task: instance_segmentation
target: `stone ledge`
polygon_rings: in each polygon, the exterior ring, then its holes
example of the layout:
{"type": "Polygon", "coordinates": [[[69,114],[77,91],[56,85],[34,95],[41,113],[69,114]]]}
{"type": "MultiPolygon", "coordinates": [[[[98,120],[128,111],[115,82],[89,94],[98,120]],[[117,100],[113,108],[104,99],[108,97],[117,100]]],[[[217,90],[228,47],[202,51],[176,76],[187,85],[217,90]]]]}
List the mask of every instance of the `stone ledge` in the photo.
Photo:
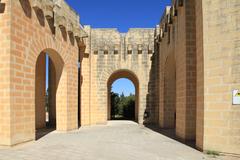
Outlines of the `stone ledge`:
{"type": "Polygon", "coordinates": [[[174,18],[178,16],[178,9],[179,7],[183,7],[184,5],[184,1],[182,0],[175,0],[171,3],[174,5],[170,6],[167,6],[163,15],[161,18],[159,27],[159,31],[157,31],[158,29],[158,27],[156,28],[155,33],[158,33],[155,35],[155,39],[158,39],[158,42],[161,42],[164,37],[164,32],[168,32],[168,26],[173,24],[175,19],[174,18]],[[159,36],[158,34],[159,32],[159,36]]]}
{"type": "Polygon", "coordinates": [[[32,3],[32,7],[35,9],[39,10],[39,9],[43,10],[44,13],[46,18],[49,19],[54,19],[54,26],[56,27],[65,28],[66,30],[67,31],[73,33],[75,37],[82,38],[89,36],[86,33],[80,23],[80,16],[63,0],[33,0],[32,3]]]}

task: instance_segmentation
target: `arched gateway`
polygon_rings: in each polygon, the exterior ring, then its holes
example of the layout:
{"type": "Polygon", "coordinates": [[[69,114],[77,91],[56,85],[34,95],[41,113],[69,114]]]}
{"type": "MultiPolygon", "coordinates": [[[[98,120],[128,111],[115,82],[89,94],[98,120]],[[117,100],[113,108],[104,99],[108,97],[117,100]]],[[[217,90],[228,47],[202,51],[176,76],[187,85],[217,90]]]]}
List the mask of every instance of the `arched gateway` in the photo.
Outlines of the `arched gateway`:
{"type": "Polygon", "coordinates": [[[115,29],[93,29],[88,26],[85,29],[89,36],[87,43],[91,45],[86,50],[87,53],[91,53],[87,57],[83,58],[82,68],[83,74],[82,94],[81,92],[82,99],[81,104],[82,125],[95,124],[105,124],[109,118],[109,89],[113,81],[119,78],[128,78],[133,82],[136,88],[137,100],[135,114],[136,112],[135,119],[138,123],[155,123],[157,118],[155,108],[152,104],[153,99],[150,95],[150,91],[152,86],[150,80],[150,72],[152,65],[151,58],[154,52],[154,29],[131,29],[126,33],[120,33],[115,29]],[[89,93],[84,91],[89,90],[89,93]]]}
{"type": "Polygon", "coordinates": [[[10,146],[36,139],[36,130],[46,127],[46,72],[48,68],[49,83],[48,111],[50,124],[55,125],[58,131],[66,131],[78,129],[79,125],[106,124],[109,117],[109,85],[117,78],[125,77],[130,79],[135,85],[137,92],[137,99],[135,120],[141,124],[156,123],[162,128],[175,129],[174,133],[181,141],[196,141],[196,147],[203,150],[217,151],[240,154],[239,132],[240,126],[239,92],[240,88],[239,55],[239,15],[236,11],[240,10],[240,1],[232,0],[230,5],[226,2],[215,0],[178,0],[172,0],[172,6],[168,6],[155,29],[147,29],[141,28],[131,29],[126,33],[120,33],[115,29],[94,29],[89,26],[81,27],[78,16],[64,0],[0,0],[0,145],[10,146]],[[45,54],[49,55],[49,67],[46,68],[45,54]]]}
{"type": "Polygon", "coordinates": [[[50,111],[51,117],[50,121],[55,124],[58,131],[66,131],[78,128],[78,67],[79,55],[83,47],[83,37],[86,35],[79,22],[79,16],[73,11],[69,7],[64,1],[58,2],[58,7],[51,1],[42,2],[23,0],[11,2],[12,1],[5,1],[7,8],[3,14],[6,15],[4,19],[0,15],[0,21],[9,24],[9,30],[5,32],[1,32],[1,37],[10,37],[9,43],[4,42],[9,49],[4,49],[0,48],[1,54],[9,57],[4,59],[5,63],[10,67],[6,69],[5,79],[8,79],[8,85],[5,85],[5,89],[0,91],[4,95],[9,95],[9,99],[5,99],[6,103],[0,106],[0,113],[1,117],[0,126],[0,145],[14,145],[28,141],[35,140],[35,133],[36,129],[45,127],[45,117],[44,113],[45,107],[45,55],[48,54],[50,58],[50,85],[52,98],[50,102],[53,109],[50,111]],[[10,25],[14,24],[14,29],[10,29],[10,25]],[[14,20],[7,15],[15,16],[14,20]]]}
{"type": "Polygon", "coordinates": [[[111,88],[113,83],[117,80],[121,78],[126,78],[132,82],[135,88],[135,100],[134,115],[133,120],[137,122],[138,122],[138,118],[139,102],[139,81],[135,73],[132,72],[128,70],[119,70],[112,73],[112,74],[109,78],[107,84],[108,91],[107,95],[108,93],[107,99],[108,97],[108,120],[111,120],[111,88]]]}

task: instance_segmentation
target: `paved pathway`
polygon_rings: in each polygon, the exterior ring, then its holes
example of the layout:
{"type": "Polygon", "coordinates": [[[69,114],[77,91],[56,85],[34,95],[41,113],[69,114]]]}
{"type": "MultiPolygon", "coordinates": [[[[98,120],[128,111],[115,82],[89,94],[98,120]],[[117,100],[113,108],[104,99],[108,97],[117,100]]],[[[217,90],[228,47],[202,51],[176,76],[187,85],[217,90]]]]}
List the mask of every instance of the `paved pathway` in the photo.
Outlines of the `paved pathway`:
{"type": "Polygon", "coordinates": [[[145,127],[137,125],[136,123],[128,121],[113,121],[104,126],[83,127],[80,130],[68,133],[61,133],[53,132],[42,138],[40,140],[11,148],[5,149],[0,149],[0,160],[202,160],[207,159],[203,154],[187,146],[166,137],[145,127]]]}

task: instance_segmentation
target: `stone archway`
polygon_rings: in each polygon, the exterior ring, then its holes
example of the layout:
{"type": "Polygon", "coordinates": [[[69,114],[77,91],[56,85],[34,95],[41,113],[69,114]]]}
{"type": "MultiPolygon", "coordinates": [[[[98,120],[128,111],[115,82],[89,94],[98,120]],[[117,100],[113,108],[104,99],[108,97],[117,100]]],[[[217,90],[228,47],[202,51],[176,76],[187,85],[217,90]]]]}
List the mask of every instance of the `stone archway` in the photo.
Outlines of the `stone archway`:
{"type": "Polygon", "coordinates": [[[111,118],[111,99],[110,95],[111,91],[111,87],[114,81],[121,78],[126,78],[130,80],[134,85],[135,89],[135,115],[134,119],[137,123],[138,122],[139,98],[139,81],[137,77],[132,71],[128,70],[118,70],[114,72],[113,72],[110,76],[107,83],[108,94],[107,99],[108,97],[107,103],[108,101],[108,107],[107,112],[108,112],[107,116],[109,121],[111,118]]]}
{"type": "Polygon", "coordinates": [[[81,95],[82,96],[81,103],[81,119],[82,125],[101,124],[106,124],[108,119],[108,89],[107,85],[110,77],[114,73],[122,70],[129,71],[126,75],[133,72],[139,81],[139,97],[138,108],[137,122],[140,124],[145,124],[156,123],[156,115],[158,115],[157,111],[155,108],[154,101],[149,101],[151,96],[152,82],[150,82],[150,72],[152,64],[152,59],[154,48],[154,29],[131,29],[126,33],[121,33],[114,29],[97,29],[89,27],[84,28],[90,36],[87,43],[92,44],[87,48],[88,56],[84,57],[82,67],[83,65],[83,81],[81,95]]]}
{"type": "MultiPolygon", "coordinates": [[[[64,87],[65,86],[59,85],[60,81],[64,79],[63,68],[64,70],[64,62],[61,57],[55,50],[51,49],[47,49],[43,51],[39,54],[39,55],[36,62],[35,77],[35,126],[36,130],[44,128],[49,127],[55,128],[58,124],[57,121],[57,117],[59,110],[60,112],[61,101],[59,102],[58,103],[56,99],[61,99],[61,92],[63,91],[64,87]],[[49,58],[48,61],[48,73],[46,73],[46,58],[47,54],[49,58]],[[46,98],[46,85],[48,85],[48,95],[46,98]],[[46,117],[46,113],[48,113],[48,115],[49,119],[47,121],[46,117]],[[48,81],[46,81],[46,76],[48,76],[48,81]],[[48,105],[46,103],[47,101],[48,105]]],[[[38,138],[39,136],[35,137],[38,138]]]]}
{"type": "Polygon", "coordinates": [[[164,79],[164,96],[163,121],[163,127],[166,128],[175,128],[176,126],[176,64],[174,56],[174,54],[172,54],[168,56],[165,63],[164,72],[165,70],[164,79]]]}

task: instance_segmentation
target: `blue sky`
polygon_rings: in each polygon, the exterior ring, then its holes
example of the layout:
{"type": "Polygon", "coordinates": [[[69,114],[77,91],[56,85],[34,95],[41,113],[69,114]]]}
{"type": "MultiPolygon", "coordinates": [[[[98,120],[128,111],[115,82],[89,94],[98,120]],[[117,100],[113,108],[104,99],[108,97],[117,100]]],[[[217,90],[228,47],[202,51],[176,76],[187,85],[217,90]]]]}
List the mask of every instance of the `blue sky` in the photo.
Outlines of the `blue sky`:
{"type": "Polygon", "coordinates": [[[95,28],[118,28],[120,32],[127,32],[129,28],[137,27],[141,27],[150,28],[155,27],[159,22],[162,14],[164,10],[165,6],[170,4],[171,0],[65,0],[75,11],[79,13],[80,17],[80,20],[83,25],[90,25],[95,28]]]}
{"type": "MultiPolygon", "coordinates": [[[[165,6],[170,5],[171,0],[65,0],[80,16],[80,20],[82,25],[90,25],[94,28],[117,28],[121,32],[127,32],[129,28],[154,28],[160,21],[161,16],[164,12],[165,6]]],[[[135,93],[135,88],[131,81],[124,79],[118,79],[113,85],[113,91],[120,94],[124,92],[125,95],[129,95],[131,93],[135,93]]]]}
{"type": "Polygon", "coordinates": [[[135,94],[135,87],[133,83],[131,83],[133,82],[125,78],[122,78],[117,80],[112,84],[112,91],[116,93],[120,94],[124,93],[125,96],[129,96],[130,93],[135,94]]]}

